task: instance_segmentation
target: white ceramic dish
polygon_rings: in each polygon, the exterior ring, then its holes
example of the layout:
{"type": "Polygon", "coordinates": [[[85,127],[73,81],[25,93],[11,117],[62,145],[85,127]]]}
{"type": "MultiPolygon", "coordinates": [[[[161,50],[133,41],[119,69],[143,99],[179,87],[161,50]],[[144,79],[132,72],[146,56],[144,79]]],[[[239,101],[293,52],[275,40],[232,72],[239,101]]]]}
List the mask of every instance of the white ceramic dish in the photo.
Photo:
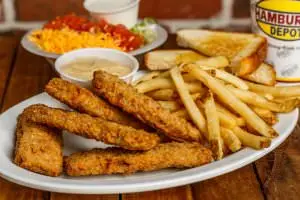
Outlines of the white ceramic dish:
{"type": "MultiPolygon", "coordinates": [[[[166,41],[168,37],[168,33],[167,32],[164,28],[159,25],[150,25],[149,28],[150,28],[154,31],[157,36],[155,40],[153,42],[133,51],[129,52],[128,53],[134,56],[142,54],[152,50],[162,45],[166,41]]],[[[34,29],[26,33],[23,37],[21,41],[22,46],[28,51],[36,55],[37,55],[50,59],[57,59],[62,54],[58,54],[46,52],[42,50],[35,44],[28,39],[28,36],[34,31],[38,29],[34,29]]]]}
{"type": "MultiPolygon", "coordinates": [[[[259,151],[247,148],[228,156],[221,160],[199,167],[183,170],[175,170],[173,169],[150,172],[144,172],[138,173],[128,176],[117,175],[105,176],[81,177],[71,177],[65,176],[55,177],[49,177],[41,175],[28,171],[17,166],[12,162],[12,158],[14,146],[14,139],[16,123],[16,118],[22,111],[26,107],[32,104],[41,103],[54,107],[67,107],[45,94],[46,93],[42,93],[27,100],[11,108],[0,116],[0,158],[1,162],[0,167],[0,176],[11,181],[25,186],[43,190],[66,193],[103,194],[122,193],[148,191],[178,186],[208,179],[221,175],[242,167],[262,157],[276,148],[290,135],[296,125],[298,118],[298,109],[286,114],[279,114],[279,122],[273,127],[279,132],[279,137],[274,138],[270,147],[259,151]]],[[[80,151],[91,148],[98,147],[106,147],[103,143],[64,133],[64,154],[67,155],[75,151],[80,151]]],[[[139,72],[138,75],[140,75],[144,72],[139,72]]]]}
{"type": "Polygon", "coordinates": [[[61,68],[64,66],[77,59],[91,57],[101,59],[106,59],[120,64],[124,66],[132,68],[131,69],[131,73],[121,77],[119,77],[128,83],[132,81],[133,77],[138,70],[139,68],[139,63],[135,57],[127,53],[126,53],[112,49],[98,48],[84,48],[86,49],[81,49],[69,52],[59,57],[55,62],[55,69],[58,73],[62,79],[78,84],[84,87],[89,87],[91,83],[91,81],[87,81],[76,78],[66,74],[62,72],[61,68]]]}
{"type": "Polygon", "coordinates": [[[112,0],[85,0],[84,5],[85,9],[89,12],[92,18],[93,19],[97,21],[104,19],[108,21],[109,23],[114,24],[122,24],[129,28],[133,27],[137,22],[138,18],[139,4],[140,0],[116,0],[118,1],[112,0]]]}

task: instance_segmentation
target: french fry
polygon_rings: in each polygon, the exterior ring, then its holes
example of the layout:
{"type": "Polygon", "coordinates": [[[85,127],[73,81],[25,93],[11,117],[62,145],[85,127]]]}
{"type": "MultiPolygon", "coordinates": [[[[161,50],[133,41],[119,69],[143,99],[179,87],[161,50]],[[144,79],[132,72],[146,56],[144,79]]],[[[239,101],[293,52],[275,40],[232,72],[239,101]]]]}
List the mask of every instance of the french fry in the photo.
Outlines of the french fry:
{"type": "Polygon", "coordinates": [[[215,70],[215,77],[222,80],[235,86],[235,87],[239,88],[243,90],[248,90],[249,88],[247,84],[241,79],[236,76],[233,75],[223,70],[216,70],[215,68],[214,72],[215,70]]]}
{"type": "MultiPolygon", "coordinates": [[[[146,93],[146,95],[154,99],[154,100],[161,101],[176,101],[179,97],[178,93],[175,90],[171,89],[164,89],[160,90],[157,90],[146,93]]],[[[193,99],[194,100],[195,100],[202,97],[206,92],[206,90],[204,87],[203,90],[198,93],[195,93],[191,95],[193,99]]]]}
{"type": "Polygon", "coordinates": [[[188,90],[191,94],[198,93],[202,93],[200,92],[206,91],[201,82],[199,81],[194,82],[186,83],[188,90]]]}
{"type": "Polygon", "coordinates": [[[182,76],[185,82],[190,82],[198,80],[197,79],[189,74],[183,74],[182,76]]]}
{"type": "MultiPolygon", "coordinates": [[[[204,70],[208,70],[213,76],[227,83],[229,83],[243,90],[248,90],[249,88],[247,84],[241,79],[236,76],[233,75],[223,70],[214,69],[200,66],[199,67],[204,70]]],[[[189,82],[197,80],[197,79],[189,74],[185,74],[184,73],[183,78],[186,82],[189,82]]]]}
{"type": "Polygon", "coordinates": [[[206,99],[204,103],[204,108],[206,116],[207,121],[208,139],[209,142],[211,146],[213,154],[214,154],[216,159],[218,160],[222,159],[223,155],[223,147],[221,139],[220,128],[219,115],[218,115],[214,100],[212,93],[209,93],[209,95],[206,99]]]}
{"type": "Polygon", "coordinates": [[[153,71],[153,72],[148,73],[136,80],[132,82],[133,87],[134,86],[142,82],[150,80],[159,76],[161,72],[157,71],[153,71]]]}
{"type": "Polygon", "coordinates": [[[186,109],[180,109],[182,110],[178,110],[172,113],[179,117],[185,118],[186,120],[190,120],[190,118],[189,114],[186,109]]]}
{"type": "Polygon", "coordinates": [[[205,89],[200,92],[198,93],[195,93],[191,95],[193,100],[196,101],[198,99],[202,98],[205,93],[206,95],[206,90],[205,89]]]}
{"type": "Polygon", "coordinates": [[[266,109],[250,106],[253,111],[267,123],[271,125],[273,125],[277,123],[278,122],[278,118],[277,118],[276,114],[275,114],[271,111],[266,109]]]}
{"type": "Polygon", "coordinates": [[[227,128],[235,128],[233,127],[238,126],[236,122],[233,118],[231,118],[227,115],[223,113],[218,111],[219,121],[220,119],[220,125],[227,128]]]}
{"type": "MultiPolygon", "coordinates": [[[[218,113],[220,124],[225,127],[230,128],[235,128],[233,127],[238,126],[236,119],[233,117],[232,116],[231,112],[230,115],[226,114],[226,112],[224,113],[218,110],[216,103],[215,104],[216,108],[218,113]]],[[[200,100],[196,100],[196,104],[200,110],[201,109],[204,110],[204,105],[200,100]]]]}
{"type": "Polygon", "coordinates": [[[170,70],[166,70],[168,71],[163,72],[158,76],[161,78],[169,78],[170,76],[170,70]]]}
{"type": "MultiPolygon", "coordinates": [[[[139,93],[145,93],[156,90],[161,89],[175,89],[175,86],[172,80],[167,78],[157,78],[146,81],[145,81],[135,86],[135,87],[139,93]]],[[[199,92],[203,90],[203,86],[202,86],[201,82],[197,81],[197,82],[186,83],[189,91],[192,93],[194,93],[199,92]]]]}
{"type": "Polygon", "coordinates": [[[239,127],[235,127],[233,130],[233,133],[239,138],[243,145],[256,149],[260,149],[269,147],[271,143],[271,139],[266,137],[260,136],[255,135],[247,132],[239,127]]]}
{"type": "Polygon", "coordinates": [[[174,88],[174,84],[173,84],[172,80],[165,78],[156,78],[151,80],[145,81],[135,86],[135,87],[139,93],[145,93],[156,90],[161,89],[167,89],[174,88]]]}
{"type": "Polygon", "coordinates": [[[244,119],[240,117],[239,117],[232,113],[228,110],[218,103],[216,103],[216,105],[218,112],[222,113],[228,117],[226,118],[228,118],[235,121],[237,125],[238,126],[243,127],[241,126],[245,126],[246,123],[244,119]]]}
{"type": "MultiPolygon", "coordinates": [[[[194,62],[196,64],[206,69],[215,69],[224,68],[228,66],[229,66],[229,61],[226,57],[222,56],[218,56],[214,57],[202,58],[194,62]]],[[[165,71],[160,74],[159,77],[164,78],[166,78],[170,76],[170,71],[165,71]]],[[[183,62],[177,63],[180,70],[182,70],[182,69],[184,65],[194,63],[189,61],[187,62],[183,62]]],[[[178,59],[181,60],[187,60],[185,59],[178,59]]]]}
{"type": "Polygon", "coordinates": [[[286,106],[290,106],[295,108],[300,106],[300,97],[287,97],[283,98],[277,98],[270,101],[281,104],[286,104],[286,106]]]}
{"type": "Polygon", "coordinates": [[[277,103],[269,101],[263,97],[259,95],[254,92],[242,90],[235,88],[231,86],[226,86],[234,95],[242,101],[250,105],[252,105],[261,108],[267,109],[275,112],[284,113],[290,112],[296,108],[298,104],[298,102],[296,99],[287,101],[283,103],[277,103]]]}
{"type": "MultiPolygon", "coordinates": [[[[235,127],[238,126],[238,125],[234,119],[227,115],[223,113],[218,111],[219,121],[220,121],[220,125],[227,128],[231,128],[230,129],[235,127]]],[[[173,113],[179,117],[182,117],[186,119],[186,120],[190,120],[190,118],[188,113],[185,109],[181,109],[176,111],[173,113]]],[[[202,108],[203,110],[203,105],[202,108]]],[[[198,104],[197,105],[198,107],[198,104]]]]}
{"type": "Polygon", "coordinates": [[[159,104],[164,108],[170,111],[171,112],[173,112],[179,110],[181,108],[180,104],[179,104],[175,101],[158,101],[159,104]]]}
{"type": "Polygon", "coordinates": [[[250,90],[259,93],[264,94],[268,94],[273,96],[274,97],[299,97],[300,95],[300,86],[280,86],[276,87],[268,86],[261,85],[249,82],[250,81],[245,81],[245,82],[249,87],[250,90]]]}
{"type": "Polygon", "coordinates": [[[223,157],[224,157],[229,154],[230,154],[231,151],[230,150],[226,145],[222,137],[220,139],[222,145],[223,157]]]}
{"type": "Polygon", "coordinates": [[[186,65],[188,72],[195,77],[203,83],[212,91],[227,105],[233,109],[246,120],[247,123],[249,124],[262,135],[268,137],[274,137],[278,135],[274,129],[267,124],[253,111],[244,103],[232,94],[226,87],[213,77],[203,70],[202,70],[194,65],[186,65]]]}
{"type": "Polygon", "coordinates": [[[202,133],[205,134],[207,130],[206,127],[206,121],[204,117],[196,105],[191,96],[189,93],[188,89],[181,75],[179,68],[172,68],[170,72],[172,78],[177,89],[177,91],[182,101],[190,116],[192,120],[202,133]]]}
{"type": "MultiPolygon", "coordinates": [[[[204,95],[204,93],[193,93],[195,94],[191,94],[192,99],[196,102],[199,98],[199,101],[204,95]]],[[[178,101],[177,102],[180,104],[184,104],[183,103],[180,98],[178,99],[174,99],[178,101]]]]}
{"type": "Polygon", "coordinates": [[[271,99],[271,100],[275,102],[283,103],[290,100],[295,100],[296,98],[299,102],[300,98],[300,97],[284,97],[278,98],[279,97],[271,99]]]}
{"type": "Polygon", "coordinates": [[[223,68],[229,66],[229,62],[227,58],[223,56],[217,56],[215,57],[211,57],[203,59],[201,59],[195,62],[196,65],[209,67],[218,68],[223,68]]]}
{"type": "Polygon", "coordinates": [[[238,137],[229,129],[222,127],[221,128],[221,136],[226,146],[233,152],[235,152],[241,149],[242,144],[238,137]]]}
{"type": "Polygon", "coordinates": [[[160,89],[162,90],[157,90],[146,93],[147,96],[149,96],[155,100],[167,101],[174,100],[176,98],[178,98],[178,94],[175,90],[171,89],[160,89]]]}
{"type": "Polygon", "coordinates": [[[267,99],[269,100],[273,100],[275,98],[270,94],[263,94],[265,95],[261,95],[263,96],[267,99]]]}

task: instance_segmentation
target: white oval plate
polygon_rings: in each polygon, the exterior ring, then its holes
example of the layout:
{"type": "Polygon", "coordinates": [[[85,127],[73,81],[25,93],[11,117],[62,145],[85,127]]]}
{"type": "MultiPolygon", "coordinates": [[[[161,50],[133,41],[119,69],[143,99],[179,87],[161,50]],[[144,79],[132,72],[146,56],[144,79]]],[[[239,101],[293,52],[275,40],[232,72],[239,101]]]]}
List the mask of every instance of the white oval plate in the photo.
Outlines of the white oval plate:
{"type": "MultiPolygon", "coordinates": [[[[158,25],[150,25],[150,28],[155,31],[157,35],[156,39],[153,42],[133,51],[129,52],[128,53],[134,56],[142,54],[152,50],[164,44],[168,37],[168,33],[167,32],[162,26],[158,25]]],[[[35,44],[28,39],[28,36],[34,31],[38,29],[34,29],[26,33],[23,37],[21,41],[22,46],[28,51],[36,55],[38,55],[47,58],[57,59],[61,54],[50,53],[46,52],[41,49],[35,44]]]]}
{"type": "MultiPolygon", "coordinates": [[[[136,192],[147,191],[161,189],[188,184],[212,178],[232,171],[242,167],[262,157],[276,148],[289,136],[297,124],[298,116],[298,109],[286,114],[279,114],[279,122],[274,127],[279,134],[278,138],[274,138],[270,147],[259,151],[247,148],[228,156],[221,160],[203,166],[190,169],[180,170],[170,169],[151,172],[142,172],[126,176],[119,175],[82,177],[70,177],[63,175],[59,177],[50,177],[31,172],[15,165],[12,161],[13,152],[14,148],[15,136],[16,119],[23,109],[32,104],[42,103],[53,107],[66,108],[66,106],[52,98],[45,93],[42,93],[18,104],[8,110],[0,116],[0,176],[13,182],[29,187],[56,192],[67,193],[98,194],[106,194],[136,192]]],[[[64,155],[68,155],[73,152],[86,150],[91,148],[102,147],[108,147],[102,143],[91,140],[82,138],[68,133],[64,133],[64,155]]],[[[137,75],[138,76],[145,72],[139,72],[137,75]]]]}

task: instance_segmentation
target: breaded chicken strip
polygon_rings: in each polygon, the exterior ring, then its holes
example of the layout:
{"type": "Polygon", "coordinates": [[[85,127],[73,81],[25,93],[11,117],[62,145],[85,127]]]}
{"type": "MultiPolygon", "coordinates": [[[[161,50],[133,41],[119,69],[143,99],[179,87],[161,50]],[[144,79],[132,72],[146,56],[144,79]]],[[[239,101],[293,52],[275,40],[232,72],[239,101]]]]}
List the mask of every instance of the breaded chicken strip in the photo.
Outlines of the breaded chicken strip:
{"type": "Polygon", "coordinates": [[[155,134],[149,133],[143,130],[137,130],[131,127],[104,120],[100,118],[91,117],[90,115],[73,112],[55,108],[51,108],[40,104],[36,104],[38,105],[33,105],[25,109],[24,112],[29,120],[33,122],[41,124],[60,129],[66,130],[70,132],[83,137],[97,140],[103,142],[107,144],[111,144],[119,146],[125,149],[136,150],[146,150],[150,149],[154,147],[160,142],[160,138],[155,134]]]}
{"type": "Polygon", "coordinates": [[[118,77],[111,75],[102,71],[98,71],[94,73],[93,85],[93,89],[96,94],[107,99],[110,103],[114,105],[119,107],[125,111],[135,116],[147,124],[157,129],[171,138],[178,141],[201,141],[201,136],[199,130],[194,127],[188,122],[186,120],[171,113],[167,110],[161,107],[159,103],[143,94],[138,93],[134,88],[118,78],[118,77]]]}
{"type": "Polygon", "coordinates": [[[61,174],[63,167],[62,140],[62,135],[60,131],[36,124],[27,120],[25,115],[23,114],[19,116],[17,125],[16,134],[16,141],[14,162],[21,167],[27,169],[31,171],[50,176],[58,176],[61,174]]]}
{"type": "Polygon", "coordinates": [[[87,176],[92,175],[115,174],[127,174],[142,171],[152,171],[167,168],[189,168],[199,166],[210,162],[213,160],[211,151],[198,143],[183,143],[174,142],[161,144],[156,147],[148,151],[140,152],[142,151],[133,151],[123,150],[119,148],[95,149],[85,152],[81,152],[75,153],[64,159],[64,167],[67,174],[71,176],[87,176]]]}
{"type": "Polygon", "coordinates": [[[103,119],[130,126],[138,129],[147,127],[146,125],[129,115],[112,106],[103,100],[96,96],[90,91],[77,85],[61,79],[59,78],[54,78],[46,85],[45,90],[48,94],[62,102],[66,104],[73,109],[77,110],[83,113],[86,113],[92,116],[99,117],[103,118],[103,119]]]}

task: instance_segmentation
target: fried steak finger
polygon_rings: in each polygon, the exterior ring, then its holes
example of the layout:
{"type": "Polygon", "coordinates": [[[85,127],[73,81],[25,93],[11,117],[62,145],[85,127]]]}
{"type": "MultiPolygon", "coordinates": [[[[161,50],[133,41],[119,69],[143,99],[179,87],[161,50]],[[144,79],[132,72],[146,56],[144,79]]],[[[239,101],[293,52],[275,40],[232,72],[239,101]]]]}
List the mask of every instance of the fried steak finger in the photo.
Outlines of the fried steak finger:
{"type": "Polygon", "coordinates": [[[201,136],[199,130],[194,127],[188,122],[184,119],[172,114],[167,110],[161,107],[158,102],[157,102],[143,94],[138,93],[133,87],[127,84],[121,80],[117,77],[101,71],[94,72],[93,89],[96,94],[107,99],[110,103],[114,105],[119,107],[125,111],[135,116],[147,124],[157,129],[173,139],[179,141],[201,141],[201,136]]]}
{"type": "Polygon", "coordinates": [[[100,118],[91,117],[90,115],[73,112],[55,108],[51,108],[41,104],[37,104],[29,107],[24,110],[28,119],[36,123],[43,124],[52,127],[65,130],[75,134],[86,138],[93,139],[109,144],[117,145],[126,149],[135,150],[147,150],[152,148],[160,142],[160,138],[155,134],[149,133],[143,130],[137,130],[131,127],[104,120],[100,118]]]}
{"type": "Polygon", "coordinates": [[[28,170],[42,174],[50,176],[59,176],[61,173],[63,168],[62,139],[62,134],[57,130],[40,125],[34,123],[27,120],[25,115],[23,114],[19,116],[17,125],[16,134],[16,142],[14,162],[19,166],[28,170]]]}
{"type": "Polygon", "coordinates": [[[77,85],[61,79],[59,78],[54,78],[45,86],[45,91],[51,96],[66,104],[70,107],[81,112],[86,113],[92,116],[99,117],[103,118],[103,119],[130,126],[140,129],[147,126],[136,119],[121,111],[107,103],[100,98],[96,96],[90,91],[77,85]]]}
{"type": "Polygon", "coordinates": [[[213,160],[211,151],[198,143],[183,143],[174,142],[161,144],[156,147],[148,151],[140,152],[142,151],[133,151],[123,150],[119,148],[95,149],[85,152],[81,152],[75,153],[68,157],[64,161],[64,167],[67,174],[71,176],[87,176],[92,175],[115,174],[127,174],[139,171],[150,171],[168,168],[189,168],[199,166],[210,162],[213,160]]]}

